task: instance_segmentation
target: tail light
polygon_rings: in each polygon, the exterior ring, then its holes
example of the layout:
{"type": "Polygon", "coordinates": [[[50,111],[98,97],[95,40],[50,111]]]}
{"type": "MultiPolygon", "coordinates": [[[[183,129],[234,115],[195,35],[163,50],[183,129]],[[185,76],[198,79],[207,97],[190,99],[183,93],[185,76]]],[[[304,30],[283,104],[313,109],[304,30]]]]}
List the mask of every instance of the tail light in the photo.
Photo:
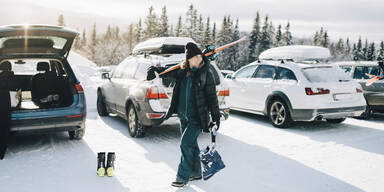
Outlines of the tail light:
{"type": "Polygon", "coordinates": [[[164,113],[146,113],[147,118],[150,119],[159,119],[163,117],[164,115],[164,113]]]}
{"type": "Polygon", "coordinates": [[[163,91],[159,91],[161,90],[156,86],[155,86],[148,88],[146,95],[146,98],[149,99],[166,99],[168,98],[167,94],[163,91]]]}
{"type": "Polygon", "coordinates": [[[229,96],[230,92],[229,93],[229,89],[227,89],[219,91],[218,96],[229,96]]]}
{"type": "Polygon", "coordinates": [[[83,88],[80,84],[76,84],[75,87],[78,94],[83,94],[84,92],[83,88]]]}
{"type": "Polygon", "coordinates": [[[317,92],[315,92],[310,88],[305,88],[305,91],[307,95],[316,95],[329,94],[330,92],[330,90],[328,89],[321,88],[317,88],[317,92]]]}
{"type": "Polygon", "coordinates": [[[362,89],[356,88],[356,92],[358,93],[362,93],[364,91],[360,90],[362,89]]]}

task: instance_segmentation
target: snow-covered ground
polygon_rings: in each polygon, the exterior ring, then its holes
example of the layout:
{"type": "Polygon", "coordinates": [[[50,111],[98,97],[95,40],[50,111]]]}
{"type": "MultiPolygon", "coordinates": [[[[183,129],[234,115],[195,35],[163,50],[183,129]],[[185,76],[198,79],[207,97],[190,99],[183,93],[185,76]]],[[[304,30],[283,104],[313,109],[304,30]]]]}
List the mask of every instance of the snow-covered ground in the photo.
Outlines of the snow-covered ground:
{"type": "MultiPolygon", "coordinates": [[[[179,141],[180,135],[178,126],[171,122],[163,126],[150,129],[145,138],[137,139],[129,137],[126,122],[115,116],[98,117],[95,105],[98,78],[79,77],[84,87],[87,98],[88,109],[85,138],[80,141],[70,141],[66,133],[57,133],[44,135],[18,136],[11,140],[5,159],[0,162],[0,192],[24,192],[34,191],[45,192],[90,191],[94,192],[117,191],[226,191],[290,191],[295,192],[306,191],[384,191],[384,116],[369,121],[350,119],[339,125],[332,125],[324,122],[308,123],[298,123],[290,129],[279,129],[272,127],[264,117],[233,111],[227,121],[223,122],[218,137],[219,151],[227,167],[207,181],[194,181],[182,189],[173,188],[169,185],[174,179],[180,158],[179,141]],[[102,151],[116,151],[116,169],[115,176],[101,178],[96,175],[96,154],[102,151]]],[[[202,148],[209,143],[209,135],[203,133],[199,138],[199,143],[202,148]]]]}

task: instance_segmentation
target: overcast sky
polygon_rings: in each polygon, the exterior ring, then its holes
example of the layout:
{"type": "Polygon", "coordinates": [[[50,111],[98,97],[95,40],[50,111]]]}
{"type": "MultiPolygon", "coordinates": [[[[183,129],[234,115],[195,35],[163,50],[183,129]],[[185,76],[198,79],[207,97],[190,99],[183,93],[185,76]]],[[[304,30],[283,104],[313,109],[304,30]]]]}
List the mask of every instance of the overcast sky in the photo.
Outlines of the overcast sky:
{"type": "Polygon", "coordinates": [[[223,16],[229,14],[233,17],[239,17],[240,31],[251,31],[253,20],[258,10],[263,18],[267,13],[272,20],[275,26],[279,24],[285,25],[288,20],[291,22],[291,30],[296,37],[309,37],[322,26],[327,29],[332,40],[336,40],[340,37],[344,38],[348,36],[353,40],[356,40],[360,34],[363,39],[367,38],[371,41],[379,41],[384,40],[384,0],[215,0],[197,0],[193,1],[189,0],[0,0],[1,4],[0,9],[0,25],[20,23],[41,23],[56,24],[58,15],[63,13],[67,26],[74,28],[81,29],[85,27],[89,28],[95,21],[100,29],[104,29],[108,24],[114,25],[118,25],[124,29],[132,22],[137,22],[139,18],[144,18],[147,14],[149,6],[153,5],[157,14],[160,15],[162,6],[166,5],[170,22],[175,24],[179,14],[184,17],[190,3],[192,3],[203,16],[208,16],[220,26],[223,16]]]}

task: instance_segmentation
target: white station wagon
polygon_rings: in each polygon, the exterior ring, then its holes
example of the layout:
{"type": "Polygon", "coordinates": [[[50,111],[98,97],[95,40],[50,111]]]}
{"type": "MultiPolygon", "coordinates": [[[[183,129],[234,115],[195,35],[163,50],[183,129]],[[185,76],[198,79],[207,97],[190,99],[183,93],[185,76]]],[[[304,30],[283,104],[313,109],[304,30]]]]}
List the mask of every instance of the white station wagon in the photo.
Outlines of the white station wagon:
{"type": "Polygon", "coordinates": [[[304,121],[325,120],[330,123],[341,123],[348,117],[359,116],[365,111],[366,105],[361,86],[349,76],[344,73],[339,67],[315,62],[309,62],[301,56],[303,56],[301,49],[306,50],[308,48],[312,49],[316,56],[314,59],[318,61],[326,59],[330,53],[327,49],[318,47],[298,46],[290,46],[286,47],[278,47],[275,55],[269,51],[265,54],[260,55],[261,60],[250,64],[239,69],[227,82],[231,92],[229,99],[230,109],[264,115],[267,116],[275,127],[284,128],[288,127],[294,121],[304,121]],[[289,57],[287,50],[293,49],[298,52],[289,57]],[[283,59],[279,61],[273,60],[277,58],[276,54],[281,54],[283,59]],[[300,58],[300,62],[293,62],[294,59],[300,58]]]}

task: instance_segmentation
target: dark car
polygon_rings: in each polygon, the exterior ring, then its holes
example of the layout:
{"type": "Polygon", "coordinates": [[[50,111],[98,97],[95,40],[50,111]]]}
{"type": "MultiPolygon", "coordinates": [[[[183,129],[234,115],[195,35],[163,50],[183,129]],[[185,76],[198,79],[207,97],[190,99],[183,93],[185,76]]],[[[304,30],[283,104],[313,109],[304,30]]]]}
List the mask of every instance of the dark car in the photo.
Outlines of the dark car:
{"type": "Polygon", "coordinates": [[[367,109],[363,116],[361,117],[366,118],[370,118],[373,112],[384,113],[384,80],[379,80],[369,86],[366,86],[366,82],[371,78],[367,74],[376,75],[374,76],[379,76],[384,75],[380,68],[377,62],[366,62],[362,61],[360,62],[337,62],[336,64],[344,70],[348,74],[354,79],[360,83],[362,87],[364,92],[364,96],[367,102],[367,109]]]}
{"type": "MultiPolygon", "coordinates": [[[[146,130],[154,125],[159,125],[164,122],[166,113],[172,97],[172,91],[175,84],[175,79],[169,78],[158,78],[152,81],[145,81],[147,74],[147,69],[151,66],[155,65],[160,66],[171,66],[179,63],[185,58],[184,47],[186,43],[193,40],[189,38],[166,37],[168,38],[159,38],[151,39],[136,46],[134,52],[139,54],[128,57],[115,68],[111,75],[108,73],[101,74],[104,81],[102,85],[98,88],[97,109],[100,116],[105,116],[110,113],[114,113],[127,121],[129,133],[133,137],[143,137],[146,130]],[[149,51],[149,53],[144,53],[141,51],[149,51]]],[[[215,64],[211,64],[211,68],[217,83],[216,89],[218,94],[219,105],[223,119],[228,119],[229,109],[226,103],[226,99],[229,94],[229,90],[225,85],[223,78],[215,64]]]]}
{"type": "Polygon", "coordinates": [[[11,93],[12,106],[11,117],[11,132],[15,134],[22,133],[33,133],[53,131],[68,131],[69,135],[71,139],[81,139],[85,133],[86,103],[83,89],[75,75],[67,58],[73,42],[78,33],[74,31],[58,26],[38,25],[13,25],[0,27],[0,77],[5,80],[11,93]]]}

